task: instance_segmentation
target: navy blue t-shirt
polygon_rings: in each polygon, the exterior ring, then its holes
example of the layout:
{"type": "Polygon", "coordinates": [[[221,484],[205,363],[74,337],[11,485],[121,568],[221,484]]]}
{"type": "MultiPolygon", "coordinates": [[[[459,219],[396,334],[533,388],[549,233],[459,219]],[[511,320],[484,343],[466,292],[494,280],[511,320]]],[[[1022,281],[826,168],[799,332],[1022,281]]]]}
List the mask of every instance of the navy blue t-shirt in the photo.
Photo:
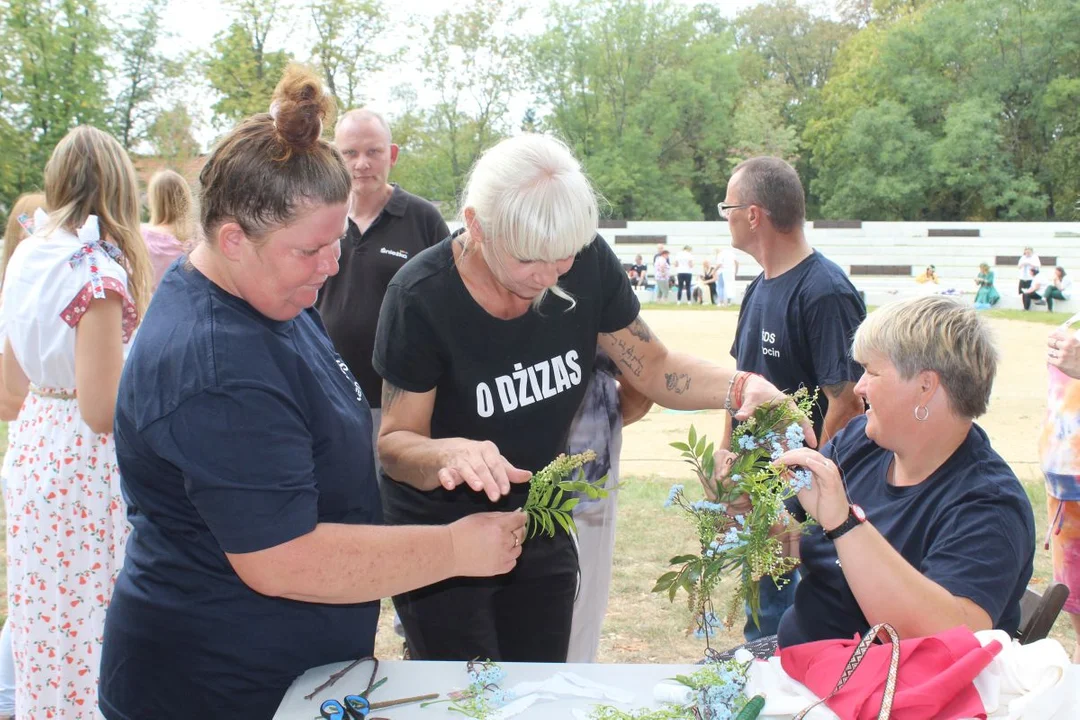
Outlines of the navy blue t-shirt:
{"type": "MultiPolygon", "coordinates": [[[[855,331],[866,316],[865,304],[845,273],[837,264],[815,251],[796,266],[779,276],[767,280],[762,273],[748,286],[741,304],[736,335],[731,351],[739,370],[759,373],[784,392],[791,393],[804,386],[810,390],[849,381],[857,382],[863,369],[851,359],[850,348],[855,331]]],[[[821,391],[812,418],[815,431],[820,437],[828,404],[828,394],[821,391]]]]}
{"type": "Polygon", "coordinates": [[[261,595],[242,583],[224,553],[248,553],[276,546],[311,532],[318,523],[380,524],[381,503],[374,475],[370,410],[355,380],[335,352],[316,311],[308,310],[288,322],[271,321],[182,261],[167,271],[141,326],[122,374],[115,416],[116,452],[133,530],[106,620],[100,687],[101,709],[110,720],[212,717],[263,720],[272,716],[291,681],[309,667],[371,655],[378,614],[378,602],[349,605],[315,604],[261,595]]]}
{"type": "MultiPolygon", "coordinates": [[[[992,448],[985,432],[974,424],[965,440],[949,459],[919,485],[898,488],[887,483],[887,473],[894,454],[878,446],[865,435],[866,416],[856,417],[824,447],[823,453],[843,468],[850,500],[865,510],[868,521],[913,567],[954,595],[972,600],[989,615],[995,628],[1014,634],[1020,622],[1020,602],[1033,571],[1035,536],[1033,511],[1025,491],[1005,461],[992,448]]],[[[802,580],[797,587],[794,605],[785,612],[777,632],[781,648],[817,640],[847,638],[869,631],[869,625],[842,572],[835,546],[817,525],[800,542],[802,580]]],[[[792,503],[795,516],[804,515],[797,502],[792,503]]]]}

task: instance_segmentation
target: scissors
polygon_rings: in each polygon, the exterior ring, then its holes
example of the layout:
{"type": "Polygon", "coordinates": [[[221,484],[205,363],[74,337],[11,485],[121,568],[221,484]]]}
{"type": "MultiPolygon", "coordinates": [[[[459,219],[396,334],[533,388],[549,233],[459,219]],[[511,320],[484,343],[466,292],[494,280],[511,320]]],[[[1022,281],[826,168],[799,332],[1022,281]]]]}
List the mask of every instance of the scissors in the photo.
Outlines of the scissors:
{"type": "Polygon", "coordinates": [[[371,708],[369,701],[362,695],[346,695],[343,704],[334,699],[323,702],[320,708],[321,716],[326,720],[366,720],[371,708]]]}

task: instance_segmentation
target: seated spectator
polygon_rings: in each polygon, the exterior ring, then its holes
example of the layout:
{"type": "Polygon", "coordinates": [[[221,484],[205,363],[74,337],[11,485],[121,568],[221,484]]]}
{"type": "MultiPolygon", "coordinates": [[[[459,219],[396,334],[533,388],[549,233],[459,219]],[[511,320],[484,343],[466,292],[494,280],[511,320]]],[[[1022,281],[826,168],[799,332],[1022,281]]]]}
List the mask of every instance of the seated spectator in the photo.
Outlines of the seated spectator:
{"type": "Polygon", "coordinates": [[[635,257],[632,267],[636,272],[639,279],[640,287],[648,287],[648,268],[643,262],[642,256],[640,254],[635,257]]]}
{"type": "Polygon", "coordinates": [[[1048,284],[1044,275],[1040,272],[1036,272],[1030,279],[1028,285],[1021,290],[1021,296],[1024,310],[1030,310],[1032,304],[1039,305],[1045,305],[1046,303],[1041,294],[1045,289],[1048,284]]]}
{"type": "Polygon", "coordinates": [[[632,287],[636,288],[642,285],[640,276],[637,270],[632,266],[627,269],[627,275],[629,280],[632,287]]]}
{"type": "MultiPolygon", "coordinates": [[[[1020,602],[1033,571],[1035,528],[1031,504],[1020,482],[974,420],[987,410],[998,359],[988,326],[974,310],[951,298],[928,296],[886,305],[868,316],[856,332],[851,354],[866,370],[854,391],[868,403],[868,412],[855,418],[819,452],[808,448],[792,450],[779,457],[776,463],[810,470],[813,482],[788,505],[794,517],[812,516],[817,522],[804,534],[784,538],[788,552],[800,556],[802,579],[797,588],[794,605],[783,615],[776,640],[781,647],[866,633],[873,624],[889,622],[903,639],[927,636],[964,624],[973,631],[995,628],[1014,635],[1021,620],[1020,602]]],[[[716,456],[716,468],[730,467],[729,453],[721,451],[716,456]]],[[[769,654],[763,639],[750,649],[760,656],[769,654]]],[[[731,512],[748,513],[745,501],[730,504],[731,512]]]]}
{"type": "Polygon", "coordinates": [[[936,284],[939,282],[935,267],[934,265],[929,265],[923,273],[915,277],[915,281],[920,284],[931,283],[936,284]]]}
{"type": "Polygon", "coordinates": [[[702,270],[700,277],[701,284],[705,285],[708,290],[710,298],[710,302],[713,306],[717,304],[717,268],[711,265],[708,260],[704,260],[702,270]]]}
{"type": "Polygon", "coordinates": [[[1022,254],[1019,258],[1017,263],[1019,275],[1018,292],[1022,294],[1026,288],[1030,287],[1032,279],[1040,272],[1041,266],[1041,261],[1038,255],[1034,254],[1033,248],[1029,246],[1024,248],[1022,254]]]}
{"type": "Polygon", "coordinates": [[[1070,299],[1072,282],[1071,278],[1066,277],[1066,272],[1062,266],[1056,266],[1054,272],[1054,276],[1050,283],[1045,288],[1043,295],[1045,299],[1048,311],[1053,311],[1053,303],[1055,299],[1064,301],[1070,299]]]}
{"type": "Polygon", "coordinates": [[[975,309],[987,309],[997,304],[1000,300],[1000,295],[994,286],[995,276],[987,263],[981,263],[979,267],[980,272],[975,279],[977,290],[974,303],[975,309]]]}

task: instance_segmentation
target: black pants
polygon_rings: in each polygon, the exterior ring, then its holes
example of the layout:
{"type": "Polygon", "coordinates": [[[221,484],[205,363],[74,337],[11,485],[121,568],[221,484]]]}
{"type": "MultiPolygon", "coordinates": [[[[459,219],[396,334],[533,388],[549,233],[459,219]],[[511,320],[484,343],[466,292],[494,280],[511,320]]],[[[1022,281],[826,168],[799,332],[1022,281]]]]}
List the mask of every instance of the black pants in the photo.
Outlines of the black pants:
{"type": "Polygon", "coordinates": [[[1018,280],[1018,294],[1024,295],[1023,290],[1031,286],[1033,280],[1029,279],[1023,280],[1018,280]]]}
{"type": "Polygon", "coordinates": [[[677,273],[677,279],[678,285],[677,300],[681,301],[682,299],[683,290],[685,289],[687,301],[691,301],[691,291],[692,273],[677,273]]]}
{"type": "Polygon", "coordinates": [[[711,283],[706,283],[709,290],[710,297],[710,301],[712,305],[717,305],[717,293],[715,281],[711,283]]]}
{"type": "MultiPolygon", "coordinates": [[[[1022,301],[1024,310],[1029,310],[1032,302],[1037,300],[1041,300],[1042,298],[1036,291],[1031,293],[1022,293],[1022,301]]],[[[1028,281],[1029,286],[1031,281],[1028,281]]]]}
{"type": "Polygon", "coordinates": [[[568,535],[559,532],[554,539],[540,536],[527,540],[515,569],[506,575],[493,578],[455,578],[394,597],[394,603],[403,625],[411,657],[418,660],[466,661],[475,658],[488,659],[498,662],[566,662],[578,571],[577,551],[568,535]]]}

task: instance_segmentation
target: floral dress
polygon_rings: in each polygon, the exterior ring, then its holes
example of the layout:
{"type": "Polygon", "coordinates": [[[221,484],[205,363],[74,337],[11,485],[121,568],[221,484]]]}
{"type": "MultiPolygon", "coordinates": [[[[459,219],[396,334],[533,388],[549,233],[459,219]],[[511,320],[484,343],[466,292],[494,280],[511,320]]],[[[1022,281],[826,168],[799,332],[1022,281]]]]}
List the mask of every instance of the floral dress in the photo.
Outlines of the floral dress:
{"type": "Polygon", "coordinates": [[[101,717],[97,707],[97,680],[105,612],[123,559],[124,544],[129,530],[111,434],[96,434],[83,422],[75,395],[75,328],[92,299],[112,290],[123,298],[124,354],[138,321],[117,248],[100,241],[97,218],[92,215],[76,235],[62,229],[48,230],[45,216],[36,223],[41,230],[30,240],[20,244],[10,262],[3,290],[2,326],[16,358],[32,385],[17,419],[9,426],[10,442],[3,473],[7,481],[7,589],[16,673],[16,705],[21,719],[56,718],[74,719],[101,717]]]}

